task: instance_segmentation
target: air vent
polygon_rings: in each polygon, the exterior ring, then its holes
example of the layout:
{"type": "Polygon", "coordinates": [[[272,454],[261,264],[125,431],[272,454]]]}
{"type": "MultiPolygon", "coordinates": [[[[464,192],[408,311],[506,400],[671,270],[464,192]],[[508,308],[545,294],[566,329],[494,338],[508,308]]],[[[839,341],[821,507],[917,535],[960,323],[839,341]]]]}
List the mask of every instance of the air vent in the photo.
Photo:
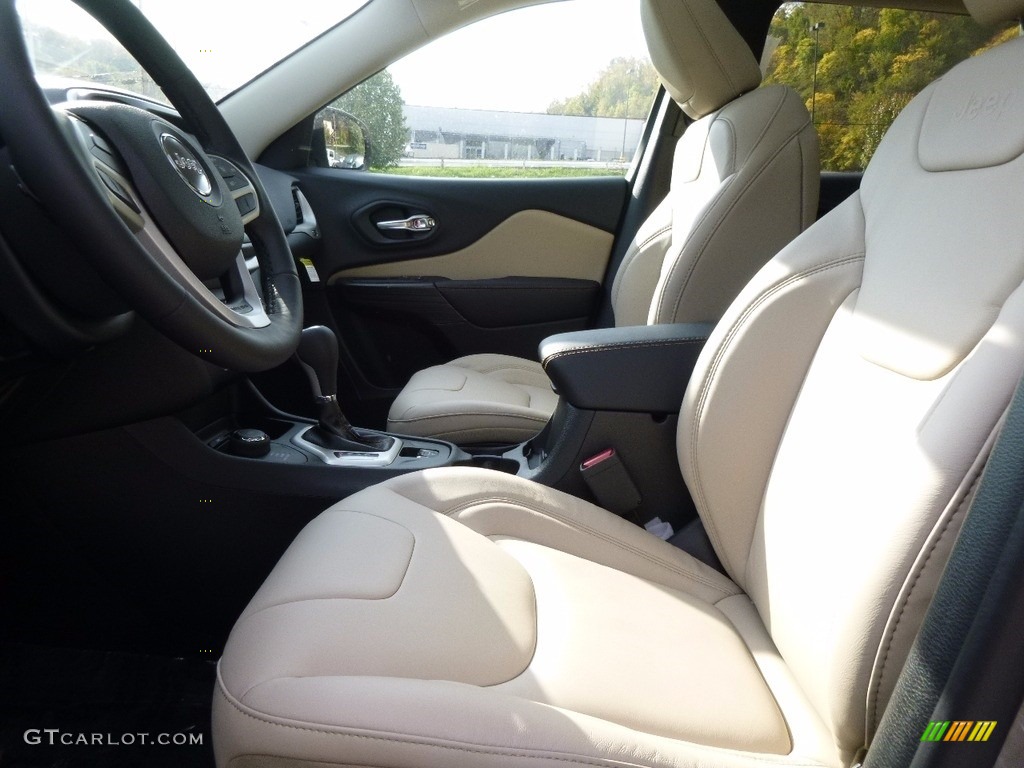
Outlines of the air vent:
{"type": "Polygon", "coordinates": [[[291,189],[296,219],[296,224],[302,224],[304,221],[302,206],[300,200],[300,194],[297,187],[293,186],[291,189]]]}

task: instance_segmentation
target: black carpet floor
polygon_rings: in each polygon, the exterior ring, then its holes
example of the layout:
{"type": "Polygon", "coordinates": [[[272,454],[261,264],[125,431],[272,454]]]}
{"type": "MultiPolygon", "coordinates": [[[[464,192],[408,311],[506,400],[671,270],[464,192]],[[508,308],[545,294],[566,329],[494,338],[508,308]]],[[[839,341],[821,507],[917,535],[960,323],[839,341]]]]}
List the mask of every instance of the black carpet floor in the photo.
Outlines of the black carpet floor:
{"type": "Polygon", "coordinates": [[[216,670],[212,661],[87,650],[54,649],[17,644],[0,644],[0,765],[4,768],[65,768],[143,766],[158,768],[213,768],[210,726],[210,707],[216,670]]]}

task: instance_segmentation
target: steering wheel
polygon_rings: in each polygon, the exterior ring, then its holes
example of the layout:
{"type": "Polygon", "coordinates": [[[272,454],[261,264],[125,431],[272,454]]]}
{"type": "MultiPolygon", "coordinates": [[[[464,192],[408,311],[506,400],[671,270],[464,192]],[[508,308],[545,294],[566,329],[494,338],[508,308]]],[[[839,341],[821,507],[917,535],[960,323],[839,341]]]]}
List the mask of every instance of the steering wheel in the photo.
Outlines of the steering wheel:
{"type": "Polygon", "coordinates": [[[78,101],[51,107],[35,80],[14,0],[0,0],[0,72],[6,81],[0,91],[0,130],[24,185],[82,250],[97,272],[130,307],[176,343],[215,364],[241,371],[265,370],[285,361],[297,347],[302,321],[301,288],[287,240],[262,185],[243,149],[203,87],[154,27],[129,0],[74,0],[112,33],[154,79],[177,110],[187,131],[144,109],[116,102],[78,101]],[[259,262],[262,297],[240,253],[245,233],[250,237],[259,262]],[[223,295],[216,295],[206,284],[219,278],[223,295]]]}

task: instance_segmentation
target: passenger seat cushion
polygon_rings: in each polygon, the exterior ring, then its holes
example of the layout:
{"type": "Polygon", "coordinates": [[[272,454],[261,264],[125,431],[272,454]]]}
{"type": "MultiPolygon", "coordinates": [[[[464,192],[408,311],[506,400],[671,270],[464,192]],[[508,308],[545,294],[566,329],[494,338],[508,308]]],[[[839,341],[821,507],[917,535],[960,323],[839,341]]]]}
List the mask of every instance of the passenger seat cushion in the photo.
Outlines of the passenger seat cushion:
{"type": "Polygon", "coordinates": [[[416,373],[394,402],[389,413],[388,430],[401,434],[429,436],[461,443],[488,442],[519,442],[535,435],[546,423],[555,409],[557,398],[540,363],[507,355],[479,354],[459,358],[447,364],[424,369],[416,373]]]}

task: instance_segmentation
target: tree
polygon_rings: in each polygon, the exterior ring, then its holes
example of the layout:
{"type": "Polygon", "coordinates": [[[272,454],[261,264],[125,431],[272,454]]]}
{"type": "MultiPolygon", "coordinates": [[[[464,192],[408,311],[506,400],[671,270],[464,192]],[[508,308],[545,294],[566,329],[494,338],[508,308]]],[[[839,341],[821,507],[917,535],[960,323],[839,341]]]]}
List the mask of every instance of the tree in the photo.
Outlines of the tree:
{"type": "Polygon", "coordinates": [[[408,130],[404,120],[403,107],[404,103],[399,86],[394,82],[390,73],[385,70],[373,76],[343,95],[330,105],[355,117],[363,126],[352,126],[353,135],[348,141],[358,142],[360,138],[368,139],[371,148],[370,161],[372,167],[380,169],[396,166],[401,157],[407,140],[408,130]],[[361,131],[365,137],[358,136],[361,131]]]}
{"type": "Polygon", "coordinates": [[[625,57],[616,57],[602,70],[597,79],[578,95],[552,102],[547,109],[548,114],[625,118],[645,118],[652,104],[659,86],[658,76],[650,62],[644,59],[625,57]]]}
{"type": "Polygon", "coordinates": [[[775,46],[764,82],[790,85],[804,98],[809,110],[814,103],[814,120],[819,134],[823,170],[862,170],[897,115],[921,89],[959,62],[1013,35],[1011,30],[1001,30],[994,36],[967,17],[895,9],[787,3],[773,19],[769,35],[775,46]],[[825,22],[819,33],[816,62],[812,24],[825,22]],[[815,67],[817,87],[812,95],[815,67]]]}

